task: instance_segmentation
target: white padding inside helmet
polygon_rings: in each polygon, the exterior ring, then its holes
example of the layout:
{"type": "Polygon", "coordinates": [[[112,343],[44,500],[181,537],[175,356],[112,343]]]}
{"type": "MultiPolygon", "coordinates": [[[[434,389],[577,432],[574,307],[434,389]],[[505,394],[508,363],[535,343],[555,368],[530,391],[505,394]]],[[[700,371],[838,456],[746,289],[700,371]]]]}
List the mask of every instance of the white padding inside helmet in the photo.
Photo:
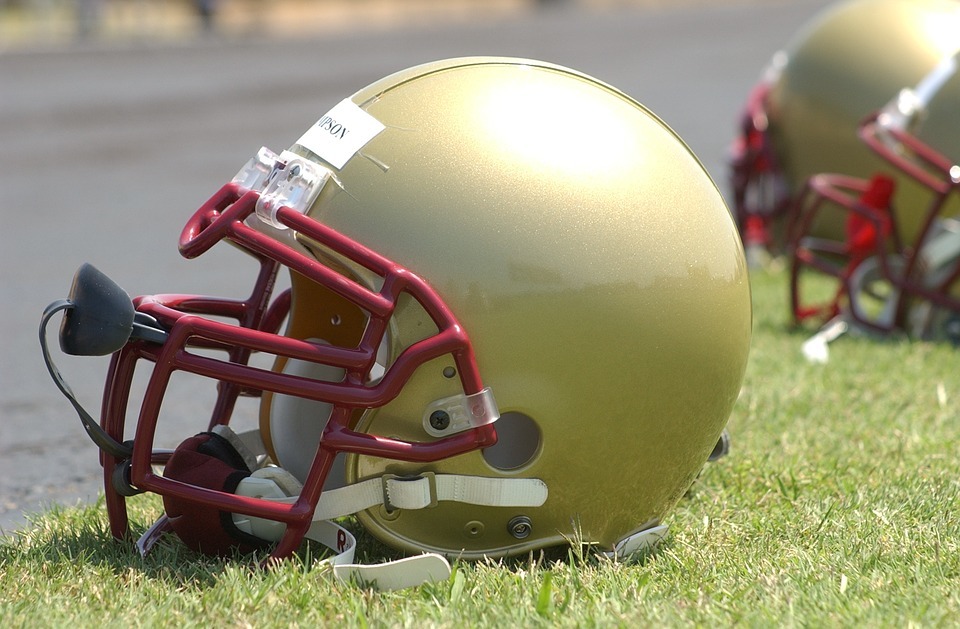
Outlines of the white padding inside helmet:
{"type": "MultiPolygon", "coordinates": [[[[271,400],[269,428],[271,441],[280,466],[289,471],[298,481],[303,482],[314,460],[323,431],[331,415],[334,406],[330,403],[276,393],[271,400]]],[[[289,359],[282,370],[285,374],[328,382],[342,382],[345,376],[345,369],[296,359],[289,359]]],[[[326,485],[341,486],[345,483],[342,458],[338,456],[326,485]]],[[[314,343],[329,344],[320,339],[308,339],[314,343]]]]}

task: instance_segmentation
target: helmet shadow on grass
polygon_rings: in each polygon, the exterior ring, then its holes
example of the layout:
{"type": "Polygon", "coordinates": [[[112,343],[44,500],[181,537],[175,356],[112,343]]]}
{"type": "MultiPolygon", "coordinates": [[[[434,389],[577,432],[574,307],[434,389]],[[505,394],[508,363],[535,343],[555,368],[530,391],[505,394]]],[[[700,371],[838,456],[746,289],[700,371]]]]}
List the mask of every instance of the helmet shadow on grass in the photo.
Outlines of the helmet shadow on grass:
{"type": "MultiPolygon", "coordinates": [[[[46,513],[30,517],[28,526],[0,540],[0,565],[45,566],[48,571],[65,572],[83,567],[99,567],[125,579],[132,569],[153,580],[168,581],[173,587],[186,586],[203,589],[215,586],[224,572],[237,568],[247,568],[252,572],[269,568],[260,567],[267,554],[240,554],[224,557],[207,556],[190,550],[174,535],[167,535],[160,539],[146,556],[139,555],[134,537],[147,528],[144,523],[131,518],[132,539],[118,540],[111,535],[101,500],[98,504],[74,508],[55,507],[46,513]]],[[[613,562],[634,566],[642,565],[671,543],[666,539],[655,548],[640,551],[627,558],[610,559],[595,545],[584,542],[577,534],[567,539],[570,544],[533,551],[512,557],[482,559],[475,561],[450,558],[456,572],[464,566],[483,566],[500,568],[514,574],[547,573],[561,566],[568,569],[586,569],[613,562]]],[[[348,519],[340,523],[357,535],[356,560],[363,563],[376,563],[397,560],[405,555],[364,532],[360,523],[348,519]]],[[[323,546],[308,541],[292,556],[277,564],[280,569],[306,572],[328,570],[319,563],[329,554],[323,546]]]]}

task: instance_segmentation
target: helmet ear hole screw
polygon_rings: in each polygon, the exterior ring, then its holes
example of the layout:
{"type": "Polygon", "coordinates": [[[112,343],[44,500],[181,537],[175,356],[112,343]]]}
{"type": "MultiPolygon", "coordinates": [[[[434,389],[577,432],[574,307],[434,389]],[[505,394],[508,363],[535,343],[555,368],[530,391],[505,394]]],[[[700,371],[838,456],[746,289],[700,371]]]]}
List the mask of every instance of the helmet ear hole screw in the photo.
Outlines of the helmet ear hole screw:
{"type": "Polygon", "coordinates": [[[507,527],[509,533],[516,539],[525,539],[532,533],[532,521],[526,516],[517,516],[509,521],[507,527]]]}
{"type": "Polygon", "coordinates": [[[450,416],[446,411],[438,410],[431,413],[429,420],[431,427],[438,431],[447,429],[450,424],[450,416]]]}

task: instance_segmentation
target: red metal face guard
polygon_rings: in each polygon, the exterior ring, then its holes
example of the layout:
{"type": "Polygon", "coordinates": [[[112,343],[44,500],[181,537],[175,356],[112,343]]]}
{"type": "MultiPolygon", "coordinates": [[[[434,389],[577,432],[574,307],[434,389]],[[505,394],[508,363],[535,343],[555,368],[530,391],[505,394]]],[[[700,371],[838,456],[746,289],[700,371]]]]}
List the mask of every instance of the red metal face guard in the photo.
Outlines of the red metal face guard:
{"type": "Polygon", "coordinates": [[[920,252],[935,228],[935,222],[952,193],[960,190],[960,173],[953,162],[908,132],[881,123],[881,114],[874,114],[861,125],[858,135],[869,147],[897,170],[906,174],[931,191],[932,198],[914,244],[905,247],[890,200],[895,190],[878,191],[877,187],[886,176],[876,176],[870,180],[830,174],[812,176],[797,202],[790,231],[791,248],[794,253],[791,272],[791,306],[795,324],[811,317],[826,320],[840,314],[842,301],[850,298],[853,287],[849,281],[859,265],[868,258],[876,258],[883,278],[898,291],[893,322],[883,324],[863,317],[856,309],[850,308],[848,314],[858,324],[868,329],[885,333],[903,325],[909,298],[920,298],[951,311],[960,312],[960,300],[950,297],[948,288],[960,278],[960,266],[933,286],[923,283],[920,252]],[[831,302],[809,306],[801,300],[800,275],[806,266],[838,279],[838,287],[831,302]],[[811,227],[822,208],[835,208],[848,213],[846,241],[810,237],[811,227]]]}
{"type": "MultiPolygon", "coordinates": [[[[114,440],[123,440],[125,415],[135,363],[142,358],[156,363],[142,400],[129,466],[129,484],[140,490],[175,496],[226,511],[286,522],[286,532],[271,554],[279,559],[297,550],[306,532],[335,456],[341,452],[420,462],[440,460],[497,443],[493,424],[480,426],[431,442],[410,442],[352,431],[347,427],[353,410],[380,407],[396,397],[419,365],[449,353],[453,358],[465,395],[478,393],[484,388],[469,338],[447,306],[426,282],[406,269],[320,223],[284,206],[277,211],[276,220],[384,278],[381,290],[377,293],[243,223],[254,211],[259,194],[232,183],[223,187],[189,219],[181,235],[180,252],[189,259],[198,256],[221,240],[231,241],[261,261],[261,269],[252,295],[245,301],[186,295],[147,296],[133,300],[137,310],[153,316],[170,334],[163,346],[134,340],[113,355],[104,392],[101,426],[114,440]],[[218,397],[209,425],[227,424],[240,393],[259,395],[263,390],[332,403],[333,409],[299,498],[291,506],[194,486],[154,474],[150,465],[164,463],[171,453],[152,449],[161,403],[172,373],[180,370],[219,380],[218,397]],[[352,348],[316,344],[276,334],[291,302],[288,290],[269,303],[280,263],[357,304],[370,315],[360,343],[352,348]],[[376,385],[364,384],[401,293],[407,293],[420,303],[439,329],[437,334],[405,348],[376,385]],[[346,371],[344,382],[323,382],[252,367],[246,363],[253,351],[340,367],[346,371]],[[190,347],[224,349],[229,359],[221,360],[189,352],[190,347]],[[239,326],[214,320],[207,316],[235,318],[239,326]]],[[[121,538],[128,534],[125,494],[114,476],[125,471],[127,462],[105,453],[101,454],[112,535],[121,538]]]]}
{"type": "MultiPolygon", "coordinates": [[[[894,214],[888,211],[889,194],[875,204],[870,202],[872,188],[870,181],[841,175],[823,174],[810,177],[797,203],[797,213],[792,229],[793,254],[791,270],[791,306],[794,321],[797,325],[810,318],[825,322],[840,314],[844,303],[854,291],[851,280],[858,266],[867,258],[878,254],[884,278],[892,275],[887,268],[887,244],[889,237],[899,244],[893,248],[900,250],[898,232],[894,225],[894,214]],[[831,300],[813,305],[801,298],[801,275],[806,266],[836,279],[837,285],[831,300]],[[848,212],[846,240],[840,241],[808,235],[816,218],[824,207],[840,208],[848,212]]],[[[859,323],[875,329],[873,322],[858,319],[859,323]]],[[[857,319],[857,311],[850,309],[850,315],[857,319]]]]}
{"type": "Polygon", "coordinates": [[[774,243],[773,224],[782,218],[791,205],[785,179],[770,138],[766,103],[771,87],[769,82],[761,81],[751,90],[740,119],[740,132],[732,144],[729,153],[730,182],[733,195],[733,208],[738,227],[745,245],[757,245],[769,250],[780,248],[780,243],[774,243]]]}

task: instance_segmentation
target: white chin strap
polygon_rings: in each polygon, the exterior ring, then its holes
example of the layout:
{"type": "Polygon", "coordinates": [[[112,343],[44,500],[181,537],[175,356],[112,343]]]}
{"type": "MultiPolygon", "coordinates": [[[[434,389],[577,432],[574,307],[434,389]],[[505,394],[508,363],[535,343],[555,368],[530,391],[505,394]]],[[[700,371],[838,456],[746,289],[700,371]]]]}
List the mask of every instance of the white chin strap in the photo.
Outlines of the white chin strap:
{"type": "MultiPolygon", "coordinates": [[[[452,572],[448,560],[436,553],[426,553],[380,564],[354,564],[356,540],[352,533],[331,520],[379,506],[389,509],[420,509],[435,506],[441,501],[454,501],[487,506],[512,507],[535,507],[543,505],[549,492],[543,480],[521,478],[505,479],[443,474],[425,473],[413,478],[386,475],[323,492],[314,513],[313,522],[304,537],[330,548],[334,554],[321,562],[332,567],[332,573],[337,580],[371,586],[381,591],[401,589],[448,579],[452,572]]],[[[213,431],[231,442],[254,472],[238,484],[235,494],[292,504],[299,495],[302,485],[292,474],[279,467],[258,467],[264,458],[262,445],[257,430],[238,435],[226,426],[216,426],[213,431]]],[[[607,556],[621,558],[652,547],[665,536],[666,526],[656,526],[623,538],[607,556]]],[[[287,526],[278,521],[233,513],[234,524],[241,530],[267,541],[279,541],[287,526]]],[[[141,554],[145,555],[156,540],[170,528],[164,516],[136,542],[141,554]]]]}
{"type": "Polygon", "coordinates": [[[426,553],[393,561],[376,564],[361,564],[353,563],[356,544],[356,539],[348,530],[329,520],[315,520],[304,537],[320,543],[337,553],[323,561],[331,566],[334,577],[339,581],[372,586],[381,591],[396,590],[448,579],[451,573],[450,565],[444,557],[435,553],[426,553]]]}
{"type": "MultiPolygon", "coordinates": [[[[454,475],[436,475],[428,473],[411,479],[387,475],[323,492],[315,510],[312,523],[305,537],[331,549],[335,554],[323,561],[333,567],[333,574],[338,580],[374,586],[378,590],[394,590],[447,579],[452,571],[443,555],[427,553],[381,564],[353,564],[356,542],[353,534],[331,520],[377,506],[384,506],[389,509],[420,509],[436,505],[440,501],[456,501],[489,506],[541,506],[547,498],[547,486],[539,479],[499,479],[454,475]]],[[[300,484],[289,472],[277,467],[266,467],[257,470],[238,484],[235,494],[293,504],[300,492],[300,484]]],[[[234,522],[242,531],[269,541],[278,541],[284,532],[287,525],[276,521],[233,513],[234,522]]]]}

